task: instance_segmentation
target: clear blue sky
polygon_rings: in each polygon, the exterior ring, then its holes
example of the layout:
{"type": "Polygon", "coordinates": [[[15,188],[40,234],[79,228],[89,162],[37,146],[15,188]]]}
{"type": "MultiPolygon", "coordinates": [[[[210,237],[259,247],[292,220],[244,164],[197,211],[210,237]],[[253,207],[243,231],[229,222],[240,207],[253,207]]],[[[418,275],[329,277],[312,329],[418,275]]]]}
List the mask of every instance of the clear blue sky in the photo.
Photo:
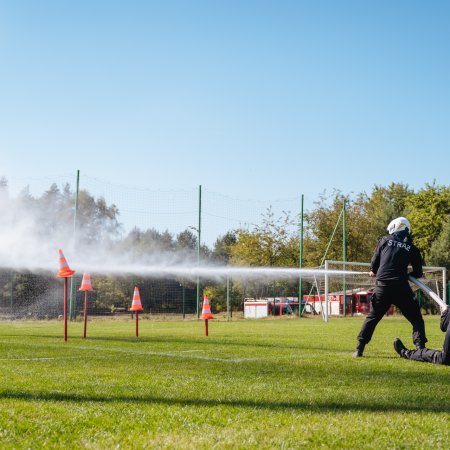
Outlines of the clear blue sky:
{"type": "Polygon", "coordinates": [[[260,0],[218,1],[12,0],[0,1],[0,174],[8,178],[73,174],[77,171],[119,184],[156,189],[203,187],[228,195],[249,199],[287,198],[304,194],[307,199],[316,199],[320,192],[338,189],[345,193],[370,191],[375,184],[406,183],[415,190],[431,182],[448,185],[450,180],[450,3],[446,1],[268,1],[260,0]]]}

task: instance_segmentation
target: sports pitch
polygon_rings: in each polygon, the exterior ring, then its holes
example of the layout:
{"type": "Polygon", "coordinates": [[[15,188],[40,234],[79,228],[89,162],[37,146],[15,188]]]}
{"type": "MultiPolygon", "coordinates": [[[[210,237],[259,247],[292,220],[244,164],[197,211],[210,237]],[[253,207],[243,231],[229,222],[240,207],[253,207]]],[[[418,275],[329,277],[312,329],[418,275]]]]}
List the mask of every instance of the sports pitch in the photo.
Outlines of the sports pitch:
{"type": "MultiPolygon", "coordinates": [[[[411,347],[410,324],[403,317],[386,317],[381,321],[363,358],[351,359],[363,318],[332,319],[326,324],[319,318],[284,318],[256,320],[209,321],[209,337],[204,336],[203,322],[195,320],[179,321],[139,320],[139,337],[134,336],[134,321],[92,319],[88,324],[88,338],[83,340],[83,323],[69,323],[69,339],[64,343],[62,322],[53,321],[0,322],[0,445],[1,449],[44,448],[132,449],[153,448],[195,449],[328,448],[375,449],[450,448],[450,368],[400,359],[393,350],[392,340],[398,336],[411,347]]],[[[436,317],[425,317],[430,347],[441,348],[443,337],[436,317]]]]}

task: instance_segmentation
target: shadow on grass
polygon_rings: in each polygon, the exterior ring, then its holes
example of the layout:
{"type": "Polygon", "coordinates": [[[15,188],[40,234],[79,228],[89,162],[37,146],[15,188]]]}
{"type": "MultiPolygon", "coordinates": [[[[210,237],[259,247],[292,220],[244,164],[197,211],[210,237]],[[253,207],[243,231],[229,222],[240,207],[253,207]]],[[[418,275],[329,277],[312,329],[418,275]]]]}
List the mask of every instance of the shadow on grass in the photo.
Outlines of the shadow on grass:
{"type": "Polygon", "coordinates": [[[327,401],[312,404],[301,401],[285,402],[246,400],[230,400],[167,398],[147,395],[141,396],[122,396],[84,395],[65,393],[36,392],[36,393],[5,390],[0,392],[0,399],[13,399],[27,401],[71,402],[78,403],[88,402],[111,403],[126,403],[147,404],[151,403],[172,406],[189,406],[212,407],[226,406],[235,407],[266,409],[276,411],[289,409],[316,412],[352,412],[356,411],[367,412],[419,412],[450,413],[450,404],[430,405],[418,405],[413,402],[405,404],[397,403],[393,404],[372,402],[371,404],[348,401],[339,402],[327,401]]]}

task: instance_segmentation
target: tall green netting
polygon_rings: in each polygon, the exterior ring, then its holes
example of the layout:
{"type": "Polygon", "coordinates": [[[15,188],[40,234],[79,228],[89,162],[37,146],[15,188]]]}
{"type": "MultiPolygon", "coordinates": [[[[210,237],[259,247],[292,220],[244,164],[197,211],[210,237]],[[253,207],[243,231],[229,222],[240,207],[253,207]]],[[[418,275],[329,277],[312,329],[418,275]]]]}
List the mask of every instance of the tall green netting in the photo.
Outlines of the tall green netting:
{"type": "MultiPolygon", "coordinates": [[[[103,199],[106,206],[115,206],[120,227],[114,238],[125,243],[131,233],[153,236],[163,247],[170,241],[174,252],[182,244],[191,264],[197,264],[196,238],[201,231],[201,242],[200,263],[204,262],[213,249],[217,239],[238,228],[252,228],[263,225],[269,214],[276,219],[287,213],[292,220],[287,227],[292,235],[298,235],[298,217],[301,196],[291,198],[259,201],[244,198],[234,198],[203,187],[201,209],[199,209],[199,186],[194,185],[185,189],[167,190],[142,188],[132,178],[116,181],[104,181],[81,171],[79,182],[79,193],[88,192],[94,199],[103,199]]],[[[94,292],[89,293],[89,314],[113,315],[126,314],[131,303],[134,286],[139,286],[144,313],[159,314],[195,315],[197,287],[196,281],[183,276],[158,278],[127,273],[119,274],[91,273],[94,292]]],[[[0,316],[5,317],[57,317],[62,314],[63,302],[63,283],[55,277],[58,264],[56,253],[54,272],[42,271],[23,271],[16,268],[2,267],[0,273],[0,316]]],[[[298,295],[298,281],[267,281],[263,277],[260,281],[200,279],[201,296],[210,287],[216,287],[216,297],[212,303],[212,308],[215,313],[241,309],[245,296],[260,297],[290,297],[298,295]]],[[[76,189],[76,171],[72,174],[28,179],[16,178],[8,181],[11,199],[24,194],[39,197],[55,183],[62,192],[68,184],[73,195],[76,189]]],[[[75,318],[82,313],[84,295],[78,291],[83,273],[76,267],[72,267],[75,271],[72,292],[75,318]]],[[[74,235],[74,245],[82,241],[85,231],[81,225],[74,223],[66,232],[74,235]]],[[[156,241],[154,249],[145,248],[145,252],[160,250],[156,241]]],[[[70,251],[67,255],[70,264],[70,251]]]]}

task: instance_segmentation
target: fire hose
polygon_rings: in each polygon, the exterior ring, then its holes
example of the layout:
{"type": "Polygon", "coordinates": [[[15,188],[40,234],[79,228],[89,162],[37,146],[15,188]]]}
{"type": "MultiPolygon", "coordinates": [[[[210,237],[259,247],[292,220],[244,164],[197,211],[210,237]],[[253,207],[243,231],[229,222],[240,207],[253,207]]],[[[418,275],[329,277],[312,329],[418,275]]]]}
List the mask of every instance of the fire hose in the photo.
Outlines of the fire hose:
{"type": "Polygon", "coordinates": [[[441,311],[444,311],[448,307],[440,297],[430,288],[422,282],[418,280],[414,277],[410,275],[409,276],[409,280],[417,286],[426,294],[433,300],[436,302],[441,309],[441,311]]]}

